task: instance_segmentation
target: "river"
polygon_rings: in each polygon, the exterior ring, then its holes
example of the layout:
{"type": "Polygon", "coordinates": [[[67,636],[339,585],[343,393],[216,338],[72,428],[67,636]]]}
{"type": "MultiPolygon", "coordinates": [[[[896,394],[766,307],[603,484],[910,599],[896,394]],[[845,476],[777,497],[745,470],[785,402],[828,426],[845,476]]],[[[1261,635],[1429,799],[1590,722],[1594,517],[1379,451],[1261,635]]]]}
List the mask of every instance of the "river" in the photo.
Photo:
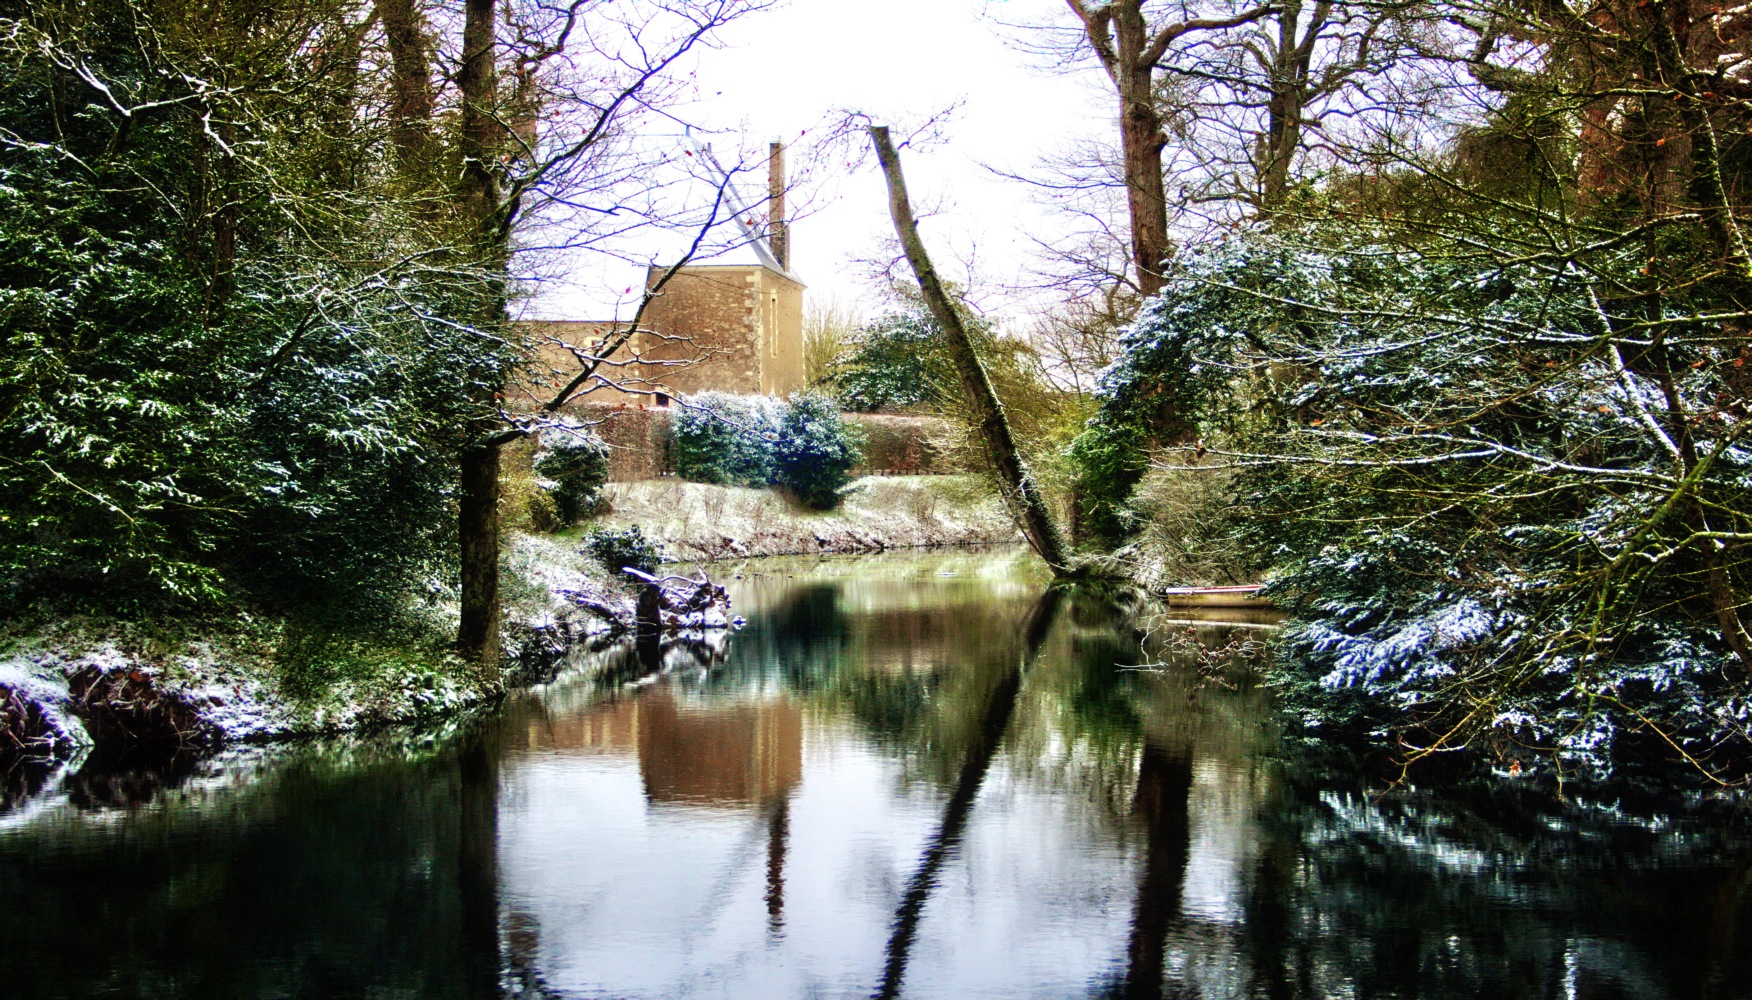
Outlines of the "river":
{"type": "MultiPolygon", "coordinates": [[[[438,729],[179,759],[89,760],[0,815],[0,997],[725,997],[1674,998],[1748,996],[1752,959],[1745,900],[1752,850],[1744,824],[1722,807],[1622,794],[1559,802],[1535,788],[1383,791],[1378,779],[1311,762],[1280,735],[1267,689],[1190,665],[1183,647],[1160,669],[1133,669],[1160,654],[1114,606],[1091,595],[1050,594],[1020,553],[986,553],[747,563],[729,585],[747,626],[708,645],[585,653],[552,683],[516,696],[495,712],[438,729]]],[[[1211,648],[1265,634],[1247,622],[1193,625],[1196,640],[1211,648]]]]}

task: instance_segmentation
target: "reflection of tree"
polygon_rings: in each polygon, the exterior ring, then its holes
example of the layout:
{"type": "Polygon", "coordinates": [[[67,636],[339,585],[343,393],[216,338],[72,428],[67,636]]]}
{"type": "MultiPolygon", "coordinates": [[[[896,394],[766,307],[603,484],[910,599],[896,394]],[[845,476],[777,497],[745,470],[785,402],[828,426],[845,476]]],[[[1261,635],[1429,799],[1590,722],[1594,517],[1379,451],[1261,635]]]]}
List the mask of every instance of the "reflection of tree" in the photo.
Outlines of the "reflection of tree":
{"type": "Polygon", "coordinates": [[[942,787],[942,812],[895,903],[881,989],[898,994],[939,879],[954,867],[995,762],[1033,793],[1084,799],[1096,849],[1121,838],[1134,848],[1135,878],[1113,901],[1131,911],[1130,927],[1109,939],[1113,979],[1095,988],[1109,996],[1320,997],[1736,997],[1752,979],[1752,935],[1744,918],[1752,845],[1730,816],[1623,797],[1608,806],[1559,805],[1537,790],[1374,796],[1352,776],[1324,772],[1274,742],[1263,692],[1203,685],[1196,670],[1118,671],[1140,657],[1111,608],[1076,592],[1024,619],[1025,604],[1007,597],[981,604],[979,587],[935,580],[795,586],[784,594],[783,627],[763,618],[733,636],[720,666],[628,689],[643,669],[630,647],[612,654],[602,675],[561,677],[537,702],[518,700],[477,738],[306,749],[277,757],[221,796],[211,763],[97,764],[55,785],[113,818],[20,824],[0,837],[0,990],[7,995],[358,995],[363,992],[441,998],[494,994],[500,975],[522,996],[558,996],[542,983],[542,967],[566,936],[540,924],[497,887],[498,756],[566,747],[676,753],[674,761],[641,767],[654,800],[715,801],[748,817],[749,850],[734,862],[765,894],[740,916],[774,948],[803,929],[794,919],[812,832],[790,810],[809,713],[840,713],[942,787]],[[910,668],[897,649],[918,642],[910,668]],[[189,807],[205,794],[218,808],[189,807]]]}
{"type": "Polygon", "coordinates": [[[1123,621],[1116,619],[1114,605],[1097,595],[1074,593],[1067,599],[1067,627],[1058,628],[1031,675],[1025,723],[1016,728],[1017,768],[1047,785],[1086,800],[1119,830],[1131,808],[1142,737],[1138,692],[1141,676],[1115,669],[1115,664],[1135,661],[1136,648],[1123,621]]]}
{"type": "Polygon", "coordinates": [[[498,756],[479,733],[462,745],[458,754],[458,881],[460,904],[461,961],[467,996],[491,997],[497,993],[500,963],[499,950],[497,844],[498,810],[498,756]]]}
{"type": "Polygon", "coordinates": [[[183,782],[174,800],[89,823],[72,814],[9,832],[0,842],[0,980],[6,996],[349,996],[371,991],[439,999],[492,995],[488,980],[497,961],[496,914],[464,881],[492,879],[491,861],[476,853],[464,864],[464,834],[483,844],[490,839],[491,786],[463,775],[457,750],[442,743],[435,749],[388,734],[370,741],[289,750],[233,777],[214,766],[183,782]]]}
{"type": "Polygon", "coordinates": [[[789,839],[790,795],[788,791],[769,807],[768,827],[765,901],[767,910],[769,934],[776,936],[783,932],[785,858],[789,839]]]}
{"type": "Polygon", "coordinates": [[[1321,996],[1344,988],[1358,996],[1448,997],[1453,996],[1552,997],[1569,995],[1647,997],[1709,996],[1711,980],[1731,986],[1717,995],[1738,996],[1752,969],[1749,935],[1735,923],[1745,871],[1718,867],[1722,845],[1709,832],[1720,820],[1690,821],[1674,814],[1642,821],[1618,809],[1544,802],[1535,794],[1410,793],[1380,799],[1311,777],[1287,785],[1282,800],[1260,818],[1267,844],[1249,885],[1242,945],[1258,996],[1321,996]]]}
{"type": "Polygon", "coordinates": [[[750,687],[784,687],[815,708],[850,717],[902,760],[908,772],[948,786],[956,779],[956,765],[976,738],[980,712],[1006,671],[1014,668],[1017,624],[1034,593],[977,579],[914,579],[877,577],[829,581],[766,580],[744,611],[751,623],[731,638],[728,659],[703,690],[721,689],[739,696],[750,687]]]}
{"type": "Polygon", "coordinates": [[[977,739],[968,747],[937,833],[932,837],[896,912],[888,945],[883,980],[875,996],[887,1000],[899,995],[910,951],[929,893],[945,860],[957,849],[974,800],[994,758],[1015,707],[1025,666],[1031,664],[1049,633],[1060,603],[1060,591],[1050,590],[1038,599],[1023,629],[1024,652],[1000,678],[979,715],[977,739]]]}
{"type": "Polygon", "coordinates": [[[1146,833],[1145,857],[1135,903],[1127,955],[1127,969],[1123,995],[1128,1000],[1162,997],[1167,932],[1180,914],[1181,895],[1190,843],[1189,802],[1192,785],[1192,762],[1189,753],[1168,749],[1158,742],[1146,740],[1141,756],[1134,810],[1144,822],[1146,833]]]}

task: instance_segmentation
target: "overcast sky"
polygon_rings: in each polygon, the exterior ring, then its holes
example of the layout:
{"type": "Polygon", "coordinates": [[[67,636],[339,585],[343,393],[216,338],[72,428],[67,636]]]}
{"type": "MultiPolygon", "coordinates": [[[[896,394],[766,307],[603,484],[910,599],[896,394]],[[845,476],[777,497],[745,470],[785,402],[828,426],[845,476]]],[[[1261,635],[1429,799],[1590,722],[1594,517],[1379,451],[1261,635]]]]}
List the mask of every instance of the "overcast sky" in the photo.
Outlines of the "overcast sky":
{"type": "MultiPolygon", "coordinates": [[[[914,205],[938,211],[921,226],[927,244],[947,274],[960,275],[960,261],[973,258],[978,279],[990,290],[1022,280],[1028,264],[1030,236],[1049,236],[1058,225],[1027,186],[992,175],[985,165],[1019,171],[1078,136],[1110,129],[1112,103],[1089,73],[1070,78],[1042,66],[1040,57],[1016,49],[1009,31],[992,21],[1067,17],[1059,0],[886,0],[880,3],[849,3],[844,0],[789,0],[774,9],[746,16],[721,33],[718,48],[700,51],[696,60],[697,102],[682,110],[688,119],[722,133],[711,140],[717,149],[762,148],[768,140],[783,137],[802,153],[812,139],[799,134],[817,128],[837,110],[860,110],[880,121],[918,121],[960,102],[935,144],[902,152],[914,205]]],[[[840,162],[800,193],[812,213],[794,223],[792,269],[807,283],[812,301],[834,299],[866,310],[876,306],[865,272],[854,260],[880,255],[883,238],[892,236],[882,181],[872,160],[849,174],[840,162]]],[[[602,318],[624,287],[640,285],[640,270],[587,255],[571,268],[570,281],[549,285],[531,308],[551,318],[602,318]]],[[[989,294],[984,304],[1014,314],[1021,307],[989,294]]],[[[680,249],[655,242],[644,252],[666,256],[680,249]]],[[[750,201],[762,195],[756,180],[744,187],[750,201]]]]}

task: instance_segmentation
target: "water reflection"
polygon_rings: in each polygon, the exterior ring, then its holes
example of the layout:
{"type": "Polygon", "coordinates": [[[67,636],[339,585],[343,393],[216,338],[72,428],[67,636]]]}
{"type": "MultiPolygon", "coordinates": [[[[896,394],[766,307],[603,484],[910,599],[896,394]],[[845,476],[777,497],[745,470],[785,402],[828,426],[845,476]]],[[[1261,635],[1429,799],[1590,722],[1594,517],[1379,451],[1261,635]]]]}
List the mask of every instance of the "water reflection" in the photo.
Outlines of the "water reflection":
{"type": "MultiPolygon", "coordinates": [[[[1121,670],[1162,653],[1140,648],[1125,611],[1091,595],[1049,592],[1012,557],[986,555],[748,566],[734,593],[750,627],[725,641],[614,649],[477,725],[452,732],[153,762],[92,761],[24,788],[0,823],[0,988],[6,996],[812,997],[1737,997],[1750,980],[1744,912],[1752,855],[1740,821],[1698,805],[1617,797],[1559,805],[1532,792],[1375,794],[1367,781],[1298,762],[1275,734],[1267,691],[1212,682],[1208,670],[1121,670]]],[[[1220,648],[1258,621],[1201,619],[1191,625],[1207,648],[1220,648]]]]}

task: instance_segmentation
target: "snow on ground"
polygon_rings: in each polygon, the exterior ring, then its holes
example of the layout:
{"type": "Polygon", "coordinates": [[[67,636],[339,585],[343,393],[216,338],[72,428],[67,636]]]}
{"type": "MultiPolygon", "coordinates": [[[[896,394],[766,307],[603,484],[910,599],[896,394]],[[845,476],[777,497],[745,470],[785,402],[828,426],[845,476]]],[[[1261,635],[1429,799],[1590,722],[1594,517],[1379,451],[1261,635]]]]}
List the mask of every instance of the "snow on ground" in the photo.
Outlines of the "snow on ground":
{"type": "Polygon", "coordinates": [[[1000,499],[969,476],[870,476],[854,482],[840,507],[832,511],[811,511],[775,490],[700,484],[670,478],[609,484],[607,494],[612,510],[594,523],[607,527],[638,526],[647,536],[663,540],[672,558],[684,561],[832,552],[868,552],[894,548],[999,544],[1021,540],[1000,499]]]}

